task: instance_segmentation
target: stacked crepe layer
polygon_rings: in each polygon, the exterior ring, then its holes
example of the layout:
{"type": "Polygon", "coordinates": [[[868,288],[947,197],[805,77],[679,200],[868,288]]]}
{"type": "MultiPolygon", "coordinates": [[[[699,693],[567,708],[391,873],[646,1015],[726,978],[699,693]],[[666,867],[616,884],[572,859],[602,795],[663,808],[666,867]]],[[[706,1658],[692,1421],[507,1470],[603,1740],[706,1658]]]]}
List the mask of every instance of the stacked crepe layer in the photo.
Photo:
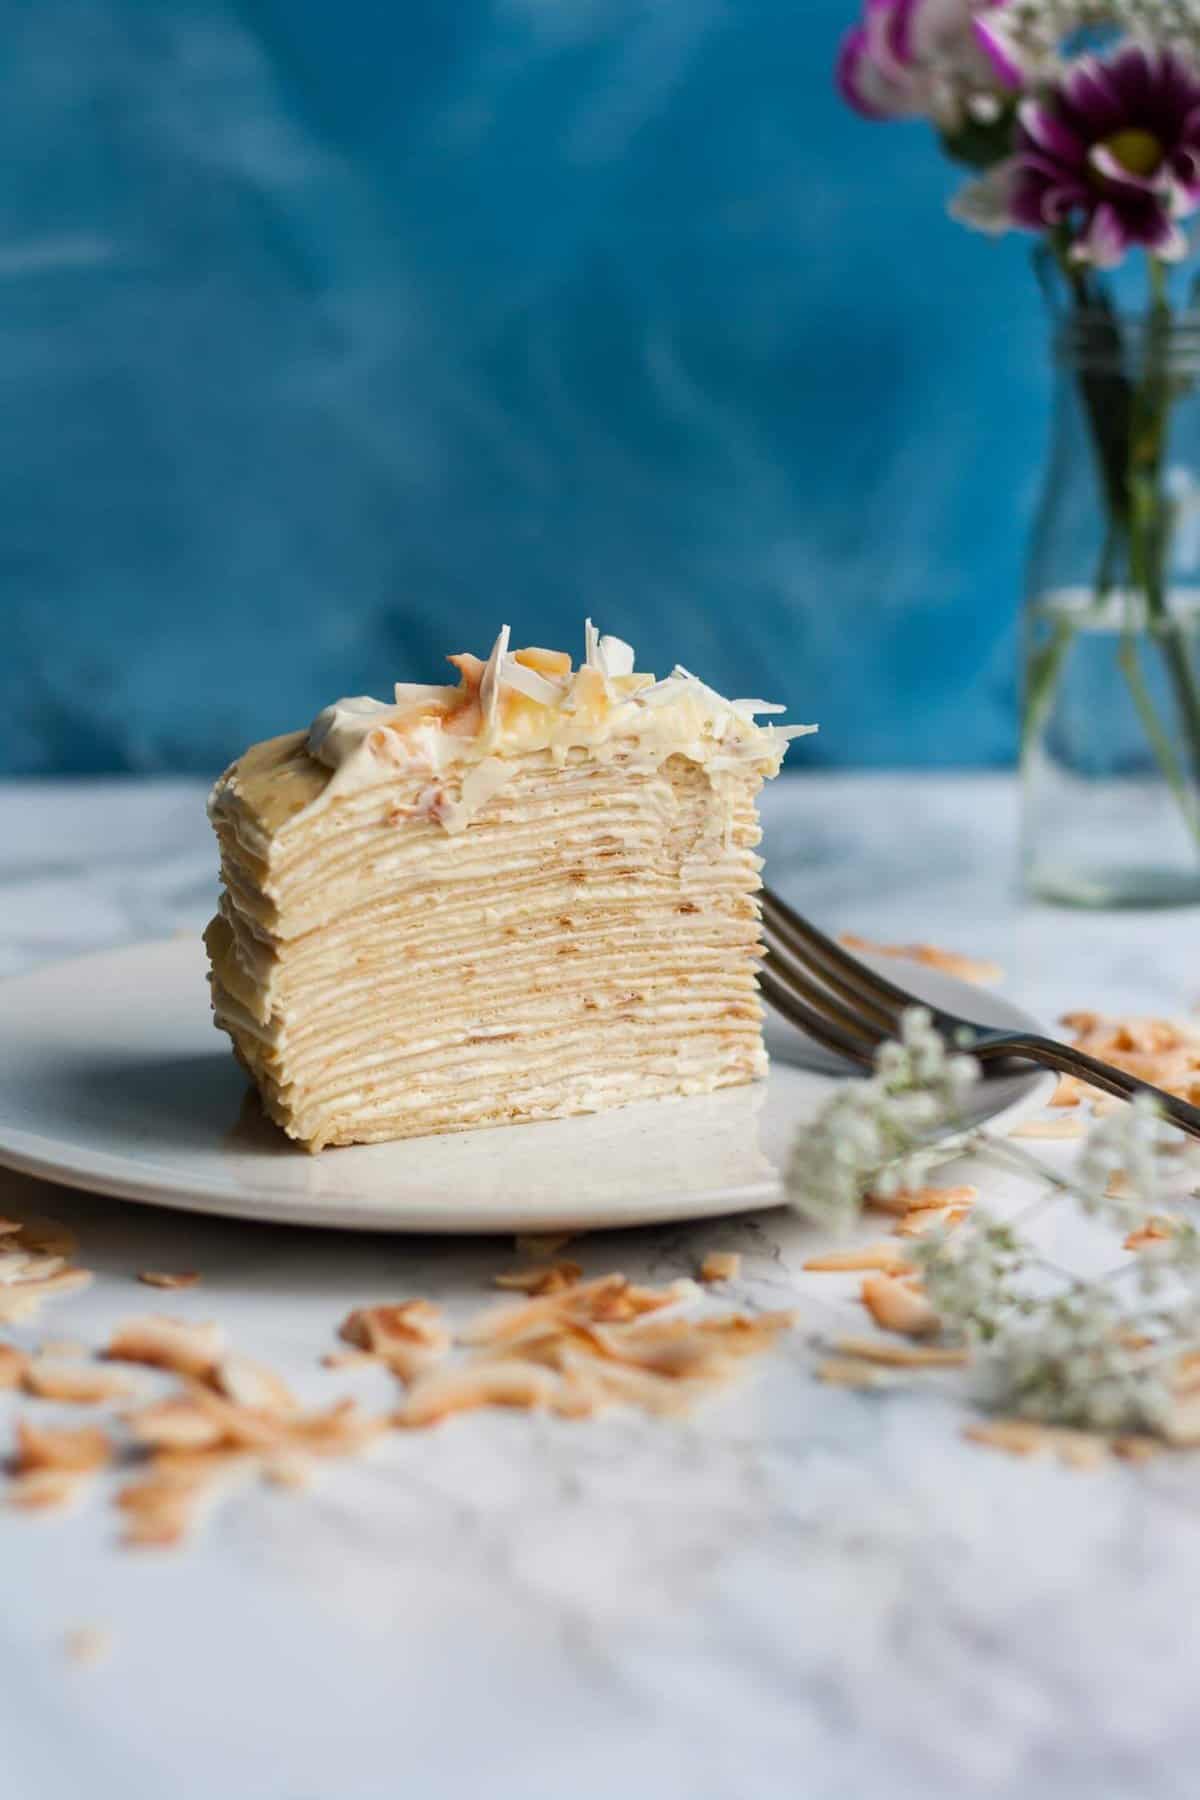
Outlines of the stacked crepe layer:
{"type": "MultiPolygon", "coordinates": [[[[764,775],[775,773],[781,749],[715,747],[710,763],[677,753],[656,762],[639,744],[609,746],[603,759],[576,749],[564,759],[546,748],[508,760],[496,790],[454,831],[430,807],[427,772],[403,770],[319,804],[327,777],[296,736],[258,747],[226,774],[215,791],[211,812],[221,845],[224,896],[208,933],[216,1023],[229,1033],[272,1118],[309,1149],[589,1112],[655,1096],[695,1094],[751,1080],[765,1068],[755,970],[759,944],[756,794],[764,775]]],[[[453,800],[466,775],[460,770],[443,777],[438,801],[453,800]]]]}

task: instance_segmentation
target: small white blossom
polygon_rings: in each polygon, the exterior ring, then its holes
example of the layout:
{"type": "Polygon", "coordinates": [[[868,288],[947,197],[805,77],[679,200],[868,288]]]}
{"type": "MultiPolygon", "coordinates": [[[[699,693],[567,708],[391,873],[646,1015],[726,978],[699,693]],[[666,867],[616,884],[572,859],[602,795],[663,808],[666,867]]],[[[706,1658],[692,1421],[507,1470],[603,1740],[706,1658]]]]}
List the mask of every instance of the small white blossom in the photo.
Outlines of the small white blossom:
{"type": "Polygon", "coordinates": [[[968,1095],[980,1075],[975,1059],[949,1050],[924,1009],[912,1008],[903,1015],[901,1038],[881,1045],[872,1077],[845,1082],[800,1135],[786,1171],[785,1182],[790,1201],[800,1212],[831,1229],[842,1230],[854,1219],[870,1186],[893,1191],[918,1179],[933,1135],[960,1121],[968,1095]]]}

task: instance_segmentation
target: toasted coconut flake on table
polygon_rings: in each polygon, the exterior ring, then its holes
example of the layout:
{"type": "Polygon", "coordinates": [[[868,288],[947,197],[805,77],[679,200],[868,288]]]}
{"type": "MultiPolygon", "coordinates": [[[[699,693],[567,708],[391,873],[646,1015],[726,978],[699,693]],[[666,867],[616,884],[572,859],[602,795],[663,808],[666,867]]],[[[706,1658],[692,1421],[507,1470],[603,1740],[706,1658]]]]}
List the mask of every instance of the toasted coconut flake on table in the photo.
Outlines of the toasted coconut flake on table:
{"type": "Polygon", "coordinates": [[[289,1414],[298,1411],[298,1403],[285,1382],[272,1370],[247,1358],[237,1355],[224,1357],[213,1371],[212,1378],[217,1389],[237,1406],[268,1414],[289,1414]]]}
{"type": "Polygon", "coordinates": [[[940,1329],[940,1319],[926,1297],[911,1286],[891,1275],[881,1273],[867,1276],[862,1283],[861,1298],[877,1324],[883,1329],[910,1336],[930,1335],[940,1329]]]}
{"type": "Polygon", "coordinates": [[[1141,1225],[1130,1232],[1125,1239],[1123,1246],[1126,1250],[1136,1252],[1170,1240],[1174,1232],[1175,1223],[1169,1216],[1158,1214],[1150,1214],[1141,1225]]]}
{"type": "Polygon", "coordinates": [[[172,1290],[188,1289],[197,1285],[201,1276],[195,1271],[168,1272],[164,1271],[143,1270],[138,1272],[137,1279],[143,1284],[157,1289],[172,1290]]]}
{"type": "Polygon", "coordinates": [[[1022,1418],[1002,1418],[968,1424],[963,1435],[971,1441],[1018,1456],[1031,1456],[1049,1452],[1069,1466],[1078,1469],[1093,1469],[1105,1461],[1109,1453],[1110,1441],[1101,1435],[1071,1427],[1053,1426],[1022,1418]]]}
{"type": "Polygon", "coordinates": [[[535,1259],[549,1259],[555,1257],[580,1234],[565,1231],[556,1233],[540,1234],[518,1234],[515,1239],[517,1253],[535,1259]]]}
{"type": "Polygon", "coordinates": [[[58,1359],[78,1360],[91,1354],[90,1347],[79,1339],[63,1338],[41,1340],[37,1354],[48,1359],[58,1359]]]}
{"type": "Polygon", "coordinates": [[[7,1504],[26,1511],[44,1511],[70,1507],[80,1500],[90,1484],[92,1473],[52,1467],[34,1469],[17,1474],[8,1483],[3,1496],[7,1504]]]}
{"type": "Polygon", "coordinates": [[[127,1423],[132,1436],[136,1442],[156,1448],[188,1450],[214,1449],[225,1441],[224,1424],[195,1399],[184,1395],[175,1395],[147,1406],[127,1416],[127,1423]]]}
{"type": "Polygon", "coordinates": [[[927,944],[883,944],[846,931],[839,934],[840,944],[853,952],[901,959],[916,962],[977,985],[992,985],[1003,980],[1003,969],[995,961],[971,957],[958,952],[927,944]]]}
{"type": "Polygon", "coordinates": [[[123,1399],[131,1393],[131,1383],[113,1370],[88,1364],[58,1361],[43,1356],[29,1359],[22,1375],[23,1386],[30,1396],[68,1404],[95,1405],[123,1399]]]}
{"type": "Polygon", "coordinates": [[[12,1465],[18,1475],[37,1469],[63,1469],[81,1473],[96,1470],[111,1461],[114,1448],[107,1434],[95,1427],[69,1428],[53,1428],[37,1425],[26,1419],[18,1419],[16,1427],[16,1442],[12,1465]]]}
{"type": "Polygon", "coordinates": [[[77,1254],[79,1246],[76,1236],[68,1227],[50,1218],[35,1216],[20,1222],[18,1232],[19,1244],[27,1251],[50,1256],[59,1256],[69,1259],[77,1254]]]}
{"type": "Polygon", "coordinates": [[[151,1315],[126,1320],[113,1332],[105,1352],[109,1360],[131,1362],[167,1369],[181,1375],[201,1377],[209,1374],[225,1352],[225,1333],[216,1322],[189,1322],[165,1316],[151,1315]]]}
{"type": "Polygon", "coordinates": [[[1058,1077],[1056,1088],[1046,1104],[1052,1108],[1072,1108],[1079,1105],[1085,1094],[1089,1091],[1077,1076],[1063,1074],[1058,1077]]]}
{"type": "Polygon", "coordinates": [[[910,1213],[898,1220],[893,1229],[893,1235],[907,1237],[924,1235],[936,1229],[954,1229],[961,1225],[970,1215],[971,1206],[953,1206],[942,1208],[927,1207],[910,1213]]]}
{"type": "Polygon", "coordinates": [[[493,1278],[493,1284],[498,1288],[538,1295],[560,1292],[581,1282],[583,1270],[579,1264],[565,1261],[548,1265],[541,1264],[498,1274],[493,1278]]]}
{"type": "Polygon", "coordinates": [[[1074,1116],[1058,1118],[1040,1118],[1028,1120],[1013,1127],[1007,1135],[1014,1137],[1045,1139],[1074,1139],[1082,1136],[1084,1131],[1083,1122],[1074,1116]]]}
{"type": "Polygon", "coordinates": [[[378,1305],[356,1309],[348,1315],[339,1328],[339,1335],[358,1350],[384,1363],[397,1378],[407,1384],[415,1380],[446,1354],[452,1339],[443,1322],[440,1308],[420,1298],[402,1303],[378,1305]]]}
{"type": "Polygon", "coordinates": [[[714,1251],[707,1254],[702,1261],[699,1272],[700,1280],[706,1283],[713,1283],[736,1279],[741,1269],[741,1257],[739,1253],[714,1251]]]}
{"type": "Polygon", "coordinates": [[[911,1271],[912,1267],[902,1247],[885,1240],[859,1247],[824,1253],[806,1260],[802,1266],[805,1271],[816,1272],[911,1271]]]}
{"type": "Polygon", "coordinates": [[[896,1344],[883,1339],[855,1336],[843,1336],[834,1341],[832,1348],[840,1357],[854,1357],[883,1365],[897,1367],[934,1367],[945,1368],[966,1366],[970,1360],[969,1350],[962,1346],[921,1346],[896,1344]]]}
{"type": "Polygon", "coordinates": [[[412,1387],[403,1407],[393,1415],[393,1423],[402,1428],[426,1427],[454,1414],[485,1407],[501,1407],[537,1410],[550,1406],[556,1395],[559,1383],[553,1370],[515,1358],[438,1371],[422,1376],[412,1387]]]}
{"type": "Polygon", "coordinates": [[[884,1368],[857,1357],[830,1357],[821,1362],[815,1370],[817,1379],[827,1384],[854,1389],[877,1389],[895,1386],[894,1377],[884,1368]]]}
{"type": "MultiPolygon", "coordinates": [[[[1182,1098],[1188,1099],[1200,1075],[1200,1033],[1194,1025],[1150,1016],[1111,1018],[1089,1011],[1066,1014],[1061,1022],[1073,1035],[1073,1046],[1182,1098]]],[[[1100,1114],[1125,1103],[1108,1095],[1096,1101],[1094,1110],[1100,1114]]]]}
{"type": "Polygon", "coordinates": [[[310,1486],[313,1478],[313,1465],[307,1457],[286,1453],[265,1459],[262,1471],[263,1479],[273,1486],[287,1489],[298,1490],[310,1486]]]}
{"type": "Polygon", "coordinates": [[[1146,1461],[1163,1453],[1164,1445],[1162,1441],[1146,1434],[1132,1433],[1126,1433],[1115,1436],[1111,1441],[1110,1448],[1113,1455],[1121,1460],[1137,1464],[1146,1461]]]}
{"type": "Polygon", "coordinates": [[[865,1203],[869,1209],[901,1216],[924,1210],[971,1206],[978,1197],[978,1189],[969,1183],[955,1186],[924,1186],[914,1189],[901,1190],[893,1194],[870,1194],[865,1203]]]}
{"type": "Polygon", "coordinates": [[[79,1667],[98,1667],[110,1658],[114,1643],[112,1633],[105,1628],[94,1626],[80,1626],[72,1629],[65,1634],[63,1641],[63,1652],[68,1661],[79,1667]]]}

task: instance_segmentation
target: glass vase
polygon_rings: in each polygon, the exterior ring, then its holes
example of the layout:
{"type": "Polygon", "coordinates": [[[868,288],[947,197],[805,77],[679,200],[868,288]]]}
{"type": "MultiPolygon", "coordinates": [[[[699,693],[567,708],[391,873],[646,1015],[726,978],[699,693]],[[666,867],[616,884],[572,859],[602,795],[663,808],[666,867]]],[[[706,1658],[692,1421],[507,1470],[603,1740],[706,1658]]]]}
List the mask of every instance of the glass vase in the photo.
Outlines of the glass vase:
{"type": "Polygon", "coordinates": [[[1024,796],[1023,857],[1027,885],[1042,898],[1085,906],[1152,906],[1200,901],[1200,315],[1173,316],[1163,308],[1136,319],[1097,309],[1080,310],[1061,321],[1055,339],[1056,401],[1050,459],[1031,546],[1026,610],[1021,754],[1024,796]]]}

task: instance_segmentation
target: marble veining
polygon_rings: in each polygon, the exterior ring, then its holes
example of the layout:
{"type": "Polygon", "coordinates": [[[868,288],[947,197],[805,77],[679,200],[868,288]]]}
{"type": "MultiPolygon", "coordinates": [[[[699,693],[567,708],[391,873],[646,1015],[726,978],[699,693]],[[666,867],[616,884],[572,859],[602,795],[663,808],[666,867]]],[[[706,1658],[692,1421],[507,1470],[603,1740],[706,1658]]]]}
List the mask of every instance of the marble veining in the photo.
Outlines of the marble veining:
{"type": "MultiPolygon", "coordinates": [[[[437,1433],[389,1438],[365,1461],[332,1468],[299,1496],[248,1487],[228,1500],[192,1549],[166,1558],[119,1553],[105,1505],[62,1520],[0,1519],[5,1572],[0,1655],[5,1800],[214,1800],[441,1800],[484,1791],[503,1800],[654,1794],[670,1800],[992,1800],[1192,1800],[1200,1741],[1193,1691],[1200,1621],[1188,1595],[1200,1575],[1200,1464],[1184,1457],[1081,1474],[989,1454],[964,1442],[958,1377],[930,1376],[917,1391],[856,1395],[812,1382],[812,1338],[833,1323],[858,1323],[851,1279],[802,1273],[812,1236],[785,1212],[582,1239],[582,1262],[659,1279],[690,1272],[707,1248],[742,1251],[736,1303],[800,1306],[803,1326],[746,1386],[678,1425],[618,1416],[585,1427],[523,1416],[467,1418],[437,1433]],[[113,1632],[113,1656],[101,1669],[73,1670],[60,1653],[65,1631],[94,1623],[113,1632]]],[[[937,940],[1003,961],[1013,997],[1046,1017],[1071,1004],[1178,1011],[1195,1001],[1194,914],[1086,917],[1020,904],[1011,875],[1014,790],[1002,777],[826,777],[782,780],[766,801],[771,878],[823,921],[880,936],[937,940]]],[[[327,1373],[316,1362],[350,1304],[420,1292],[470,1311],[512,1253],[509,1242],[343,1236],[184,1217],[69,1193],[0,1172],[0,1206],[33,1206],[74,1223],[98,1280],[19,1334],[97,1340],[122,1316],[149,1308],[223,1320],[234,1343],[278,1367],[313,1401],[349,1391],[382,1405],[391,1389],[376,1371],[327,1373]],[[133,1278],[148,1266],[200,1268],[202,1287],[154,1296],[133,1278]]],[[[0,970],[196,926],[208,915],[214,872],[199,783],[0,786],[0,970]]],[[[7,1435],[18,1404],[0,1395],[0,1433],[7,1435]]]]}

